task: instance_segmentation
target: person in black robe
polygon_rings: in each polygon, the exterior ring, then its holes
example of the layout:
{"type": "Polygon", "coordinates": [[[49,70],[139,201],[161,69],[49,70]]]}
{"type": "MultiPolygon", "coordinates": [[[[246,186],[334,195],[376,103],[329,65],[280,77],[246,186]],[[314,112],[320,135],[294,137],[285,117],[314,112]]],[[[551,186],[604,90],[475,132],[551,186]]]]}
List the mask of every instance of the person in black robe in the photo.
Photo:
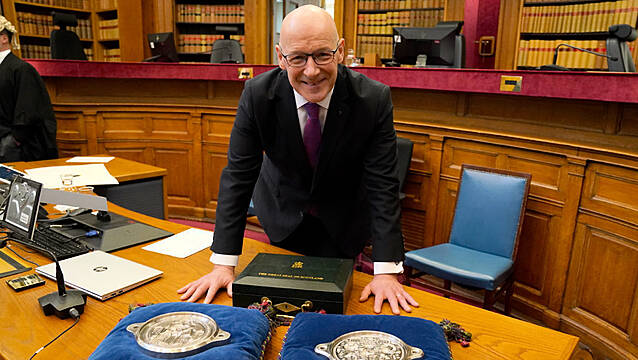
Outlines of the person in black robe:
{"type": "Polygon", "coordinates": [[[31,161],[58,158],[56,139],[57,126],[50,99],[43,80],[33,66],[25,62],[11,53],[11,43],[14,38],[16,31],[12,24],[0,15],[0,163],[16,161],[31,161]]]}

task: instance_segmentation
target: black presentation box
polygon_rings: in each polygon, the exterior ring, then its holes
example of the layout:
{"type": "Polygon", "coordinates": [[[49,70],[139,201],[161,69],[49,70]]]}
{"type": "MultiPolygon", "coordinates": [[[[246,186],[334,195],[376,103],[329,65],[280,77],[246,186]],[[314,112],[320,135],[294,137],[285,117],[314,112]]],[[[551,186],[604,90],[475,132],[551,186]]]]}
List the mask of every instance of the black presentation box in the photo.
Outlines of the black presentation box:
{"type": "Polygon", "coordinates": [[[286,302],[300,308],[307,301],[313,302],[311,311],[324,310],[328,313],[341,314],[345,313],[346,308],[352,286],[353,260],[332,258],[259,253],[244,270],[237,277],[232,285],[233,293],[233,306],[240,307],[246,307],[253,303],[261,301],[262,297],[268,297],[274,305],[286,302]]]}

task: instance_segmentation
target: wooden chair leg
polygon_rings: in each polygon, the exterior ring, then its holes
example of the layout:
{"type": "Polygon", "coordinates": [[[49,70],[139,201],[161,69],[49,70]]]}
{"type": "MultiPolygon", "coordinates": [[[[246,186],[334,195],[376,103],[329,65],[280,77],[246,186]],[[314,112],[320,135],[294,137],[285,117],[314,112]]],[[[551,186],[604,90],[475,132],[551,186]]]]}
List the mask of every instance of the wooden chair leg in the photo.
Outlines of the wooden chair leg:
{"type": "Polygon", "coordinates": [[[511,300],[513,293],[513,278],[512,280],[508,280],[506,284],[504,303],[504,311],[505,315],[509,316],[511,313],[511,300]]]}
{"type": "Polygon", "coordinates": [[[483,304],[483,308],[487,310],[492,310],[492,309],[494,302],[494,291],[485,290],[484,300],[483,304]]]}
{"type": "MultiPolygon", "coordinates": [[[[443,288],[447,290],[451,290],[451,281],[449,280],[444,280],[444,283],[443,288]]],[[[449,298],[450,296],[450,295],[446,293],[444,296],[445,298],[449,298]]]]}
{"type": "Polygon", "coordinates": [[[412,267],[406,266],[404,264],[404,279],[403,284],[407,286],[411,286],[411,280],[410,280],[413,275],[413,271],[414,271],[412,267]]]}

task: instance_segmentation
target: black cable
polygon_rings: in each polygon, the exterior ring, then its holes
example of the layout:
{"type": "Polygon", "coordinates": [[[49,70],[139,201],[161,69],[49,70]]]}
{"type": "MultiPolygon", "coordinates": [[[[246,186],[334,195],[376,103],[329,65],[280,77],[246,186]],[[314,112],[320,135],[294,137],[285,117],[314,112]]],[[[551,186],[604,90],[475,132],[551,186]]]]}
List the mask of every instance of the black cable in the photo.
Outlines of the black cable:
{"type": "Polygon", "coordinates": [[[74,308],[69,309],[69,314],[75,321],[73,324],[63,331],[53,339],[49,342],[33,353],[33,355],[28,359],[30,360],[34,358],[37,354],[56,340],[63,335],[72,328],[78,323],[80,319],[80,315],[78,311],[74,308]]]}
{"type": "Polygon", "coordinates": [[[21,255],[19,254],[9,246],[7,246],[7,250],[8,249],[21,259],[34,265],[37,267],[39,267],[39,264],[38,264],[33,261],[27,259],[21,255]]]}

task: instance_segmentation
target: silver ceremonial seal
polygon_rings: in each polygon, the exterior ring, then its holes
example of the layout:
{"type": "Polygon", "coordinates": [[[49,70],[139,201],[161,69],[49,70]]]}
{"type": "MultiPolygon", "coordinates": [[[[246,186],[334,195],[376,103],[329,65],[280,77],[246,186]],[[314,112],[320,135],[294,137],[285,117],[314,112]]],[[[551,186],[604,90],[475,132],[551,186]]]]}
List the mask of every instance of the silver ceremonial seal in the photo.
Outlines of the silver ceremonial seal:
{"type": "Polygon", "coordinates": [[[325,356],[332,360],[399,360],[420,359],[424,354],[420,348],[410,346],[394,335],[384,332],[367,330],[346,333],[338,337],[329,343],[318,344],[315,348],[315,352],[325,356]]]}
{"type": "Polygon", "coordinates": [[[143,323],[136,323],[128,325],[127,330],[135,335],[136,340],[142,351],[152,356],[162,358],[177,358],[196,354],[215,346],[223,345],[230,342],[230,333],[222,330],[212,318],[204,314],[195,312],[173,312],[160,315],[152,318],[143,323]]]}

